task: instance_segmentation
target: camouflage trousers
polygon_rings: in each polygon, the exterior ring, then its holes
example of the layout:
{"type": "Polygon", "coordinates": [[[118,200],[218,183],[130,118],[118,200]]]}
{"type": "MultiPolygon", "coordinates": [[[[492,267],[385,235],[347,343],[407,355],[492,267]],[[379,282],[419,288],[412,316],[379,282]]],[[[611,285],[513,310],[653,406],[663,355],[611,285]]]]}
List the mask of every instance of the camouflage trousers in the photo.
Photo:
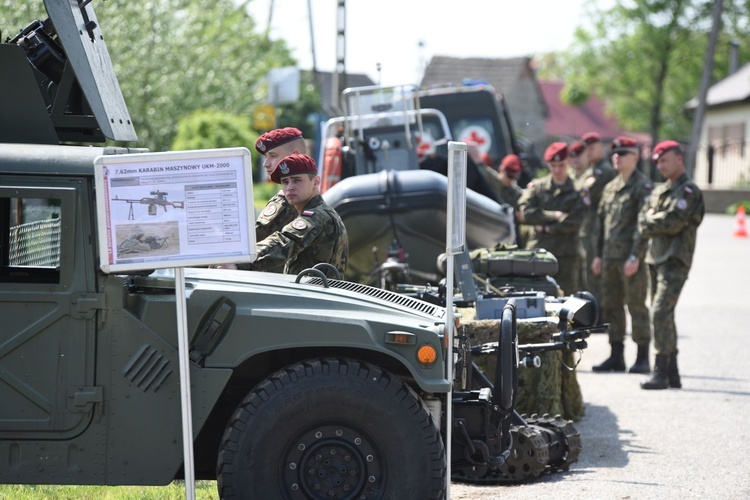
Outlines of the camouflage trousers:
{"type": "Polygon", "coordinates": [[[669,259],[665,263],[649,266],[651,289],[652,320],[655,354],[669,355],[677,352],[677,333],[674,316],[675,310],[680,294],[688,275],[689,267],[674,259],[669,259]]]}
{"type": "Polygon", "coordinates": [[[594,244],[594,236],[590,234],[581,234],[581,249],[582,257],[580,262],[579,285],[582,289],[591,292],[597,300],[602,300],[602,278],[594,274],[591,270],[591,265],[595,255],[594,244]]]}
{"type": "Polygon", "coordinates": [[[630,315],[632,327],[632,340],[639,345],[649,345],[651,338],[651,327],[648,307],[645,305],[648,291],[648,272],[645,264],[640,265],[636,274],[630,277],[625,277],[623,271],[625,263],[625,259],[604,259],[602,267],[602,308],[603,314],[609,324],[609,337],[610,343],[624,341],[626,329],[625,305],[630,315]]]}
{"type": "Polygon", "coordinates": [[[560,287],[563,291],[565,295],[570,295],[580,290],[579,283],[579,266],[581,259],[579,255],[568,255],[561,257],[557,257],[559,271],[554,277],[560,287]]]}

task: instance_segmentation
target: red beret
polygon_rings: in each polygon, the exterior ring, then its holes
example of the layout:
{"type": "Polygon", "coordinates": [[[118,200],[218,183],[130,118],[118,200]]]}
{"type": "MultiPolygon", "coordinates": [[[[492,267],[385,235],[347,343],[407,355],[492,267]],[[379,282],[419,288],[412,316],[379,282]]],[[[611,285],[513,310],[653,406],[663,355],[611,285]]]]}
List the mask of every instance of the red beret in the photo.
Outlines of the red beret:
{"type": "Polygon", "coordinates": [[[317,174],[318,172],[315,162],[310,156],[303,154],[293,154],[283,158],[277,165],[277,167],[270,175],[271,180],[275,183],[280,184],[283,177],[286,177],[306,173],[317,174]]]}
{"type": "Polygon", "coordinates": [[[588,146],[597,142],[601,141],[601,135],[595,132],[588,132],[582,136],[580,140],[584,143],[584,145],[588,146]]]}
{"type": "Polygon", "coordinates": [[[296,128],[290,127],[279,129],[277,129],[267,132],[260,136],[255,145],[256,150],[262,155],[264,155],[269,151],[281,145],[302,137],[302,132],[296,128]]]}
{"type": "Polygon", "coordinates": [[[569,154],[571,158],[577,158],[586,150],[586,146],[583,142],[575,141],[570,145],[569,150],[569,154]]]}
{"type": "Polygon", "coordinates": [[[501,172],[504,171],[510,174],[516,174],[520,172],[522,167],[521,160],[517,155],[513,154],[509,154],[504,157],[502,161],[499,169],[501,172]]]}
{"type": "Polygon", "coordinates": [[[653,148],[652,153],[652,159],[657,162],[661,156],[669,151],[673,150],[677,150],[678,154],[682,154],[682,149],[679,143],[673,140],[667,140],[659,143],[653,148]]]}
{"type": "Polygon", "coordinates": [[[612,141],[611,146],[612,153],[620,153],[622,152],[638,154],[638,146],[637,141],[629,137],[625,136],[618,136],[612,141]]]}
{"type": "Polygon", "coordinates": [[[568,148],[566,142],[554,142],[547,147],[544,157],[545,161],[550,162],[564,161],[568,156],[568,148]]]}

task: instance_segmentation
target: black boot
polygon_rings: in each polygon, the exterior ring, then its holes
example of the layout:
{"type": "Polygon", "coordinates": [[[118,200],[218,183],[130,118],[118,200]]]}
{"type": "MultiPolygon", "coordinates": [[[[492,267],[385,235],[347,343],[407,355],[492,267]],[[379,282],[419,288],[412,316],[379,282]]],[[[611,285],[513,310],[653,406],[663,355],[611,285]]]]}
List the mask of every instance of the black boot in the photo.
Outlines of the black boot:
{"type": "Polygon", "coordinates": [[[592,367],[593,372],[624,372],[626,368],[624,357],[624,346],[623,342],[611,342],[611,354],[609,358],[600,364],[592,367]]]}
{"type": "Polygon", "coordinates": [[[670,355],[656,355],[655,362],[654,371],[651,378],[641,383],[641,388],[646,390],[667,389],[669,385],[668,375],[670,363],[670,355]]]}
{"type": "Polygon", "coordinates": [[[649,360],[649,345],[648,344],[644,345],[638,345],[637,356],[635,363],[629,368],[629,373],[647,374],[651,372],[649,360]]]}
{"type": "Polygon", "coordinates": [[[669,384],[671,388],[676,388],[678,389],[682,387],[677,363],[677,352],[673,352],[670,357],[670,362],[668,374],[669,384]]]}

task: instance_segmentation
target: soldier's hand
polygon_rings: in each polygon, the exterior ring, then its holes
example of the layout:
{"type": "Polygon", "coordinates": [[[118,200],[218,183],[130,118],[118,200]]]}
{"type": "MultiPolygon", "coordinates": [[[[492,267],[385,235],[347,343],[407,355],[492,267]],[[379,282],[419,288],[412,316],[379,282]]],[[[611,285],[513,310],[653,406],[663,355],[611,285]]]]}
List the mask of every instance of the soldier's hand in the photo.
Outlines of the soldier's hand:
{"type": "Polygon", "coordinates": [[[601,274],[601,267],[602,261],[601,257],[596,257],[592,260],[591,269],[592,273],[597,276],[601,274]]]}
{"type": "Polygon", "coordinates": [[[627,260],[624,266],[623,273],[625,277],[630,277],[636,274],[639,268],[639,260],[635,259],[636,260],[627,260]]]}

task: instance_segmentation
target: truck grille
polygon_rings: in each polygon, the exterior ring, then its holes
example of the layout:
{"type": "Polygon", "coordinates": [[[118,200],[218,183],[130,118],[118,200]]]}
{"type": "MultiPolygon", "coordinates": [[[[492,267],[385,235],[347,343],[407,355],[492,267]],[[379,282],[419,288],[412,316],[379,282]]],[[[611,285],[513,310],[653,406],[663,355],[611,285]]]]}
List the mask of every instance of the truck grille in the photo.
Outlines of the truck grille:
{"type": "MultiPolygon", "coordinates": [[[[327,283],[330,288],[342,289],[366,295],[387,301],[394,304],[413,310],[428,314],[434,317],[441,319],[445,318],[445,309],[439,306],[390,291],[356,283],[345,281],[332,279],[328,279],[327,283]]],[[[323,286],[323,279],[316,277],[311,277],[305,283],[323,286]]]]}

